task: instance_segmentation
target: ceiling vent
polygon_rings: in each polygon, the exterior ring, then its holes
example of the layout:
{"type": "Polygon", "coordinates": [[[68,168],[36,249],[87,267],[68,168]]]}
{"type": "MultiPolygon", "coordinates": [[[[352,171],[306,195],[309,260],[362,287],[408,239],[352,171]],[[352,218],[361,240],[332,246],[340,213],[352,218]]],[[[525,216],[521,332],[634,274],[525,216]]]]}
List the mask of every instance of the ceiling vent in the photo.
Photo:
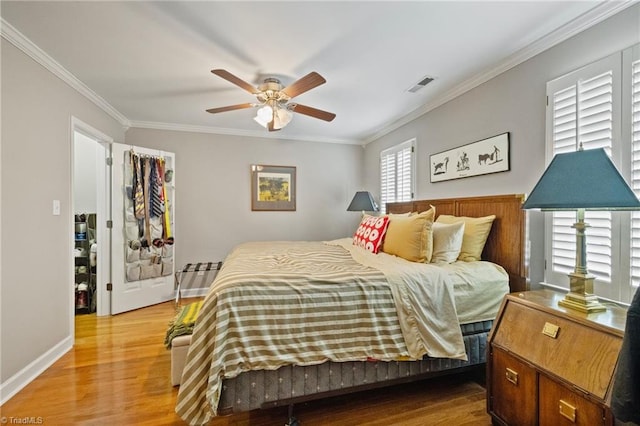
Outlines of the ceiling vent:
{"type": "Polygon", "coordinates": [[[434,78],[426,76],[412,87],[407,90],[409,92],[414,93],[425,87],[428,84],[434,80],[434,78]]]}

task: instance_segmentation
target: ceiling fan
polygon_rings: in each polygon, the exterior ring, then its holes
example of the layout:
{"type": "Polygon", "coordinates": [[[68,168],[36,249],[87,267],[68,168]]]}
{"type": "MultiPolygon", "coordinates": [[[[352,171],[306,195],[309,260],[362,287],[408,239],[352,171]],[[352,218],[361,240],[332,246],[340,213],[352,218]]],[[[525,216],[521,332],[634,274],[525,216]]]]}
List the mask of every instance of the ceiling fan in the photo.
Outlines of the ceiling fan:
{"type": "Polygon", "coordinates": [[[318,72],[311,72],[285,88],[277,78],[267,78],[257,88],[223,69],[213,69],[212,73],[232,83],[256,96],[258,103],[245,103],[216,108],[206,109],[210,113],[217,113],[248,108],[259,107],[255,120],[270,131],[274,131],[282,129],[291,121],[293,112],[320,119],[329,122],[333,120],[336,115],[332,113],[289,101],[299,95],[327,82],[318,72]]]}

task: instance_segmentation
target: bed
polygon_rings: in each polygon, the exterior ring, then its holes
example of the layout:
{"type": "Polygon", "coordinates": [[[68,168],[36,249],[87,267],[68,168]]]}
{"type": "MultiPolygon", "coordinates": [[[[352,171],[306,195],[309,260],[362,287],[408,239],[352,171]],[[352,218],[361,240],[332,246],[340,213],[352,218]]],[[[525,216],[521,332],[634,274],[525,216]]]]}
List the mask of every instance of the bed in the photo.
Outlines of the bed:
{"type": "Polygon", "coordinates": [[[353,244],[351,238],[325,242],[267,242],[242,244],[230,253],[206,297],[192,337],[175,411],[190,424],[205,424],[212,416],[295,403],[461,371],[486,363],[486,339],[504,294],[527,289],[525,214],[521,208],[522,194],[390,203],[387,207],[389,222],[386,238],[390,239],[392,223],[402,223],[405,212],[435,212],[438,221],[447,217],[479,218],[493,216],[489,233],[482,245],[482,261],[445,263],[436,265],[410,261],[383,251],[373,254],[353,244]],[[476,277],[484,277],[476,290],[476,277]]]}

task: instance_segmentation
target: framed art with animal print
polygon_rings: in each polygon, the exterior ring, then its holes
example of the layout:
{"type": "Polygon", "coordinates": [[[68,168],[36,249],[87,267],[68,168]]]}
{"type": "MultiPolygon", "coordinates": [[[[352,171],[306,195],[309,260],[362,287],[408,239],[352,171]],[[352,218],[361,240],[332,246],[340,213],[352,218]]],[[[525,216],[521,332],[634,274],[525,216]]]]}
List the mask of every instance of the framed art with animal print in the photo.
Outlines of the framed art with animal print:
{"type": "Polygon", "coordinates": [[[495,136],[474,142],[436,154],[430,155],[429,162],[431,183],[499,172],[510,171],[509,131],[495,136]]]}

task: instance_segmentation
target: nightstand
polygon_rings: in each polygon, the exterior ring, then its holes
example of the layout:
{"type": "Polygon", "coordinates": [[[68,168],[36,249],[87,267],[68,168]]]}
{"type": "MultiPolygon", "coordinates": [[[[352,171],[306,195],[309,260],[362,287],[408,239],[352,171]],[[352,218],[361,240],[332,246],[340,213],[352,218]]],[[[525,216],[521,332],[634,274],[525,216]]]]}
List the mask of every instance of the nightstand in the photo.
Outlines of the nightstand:
{"type": "Polygon", "coordinates": [[[565,295],[549,290],[540,290],[506,295],[489,337],[487,369],[487,408],[495,425],[614,425],[613,417],[609,408],[613,377],[623,336],[626,317],[626,309],[609,304],[605,312],[585,314],[558,306],[558,302],[565,295]]]}

